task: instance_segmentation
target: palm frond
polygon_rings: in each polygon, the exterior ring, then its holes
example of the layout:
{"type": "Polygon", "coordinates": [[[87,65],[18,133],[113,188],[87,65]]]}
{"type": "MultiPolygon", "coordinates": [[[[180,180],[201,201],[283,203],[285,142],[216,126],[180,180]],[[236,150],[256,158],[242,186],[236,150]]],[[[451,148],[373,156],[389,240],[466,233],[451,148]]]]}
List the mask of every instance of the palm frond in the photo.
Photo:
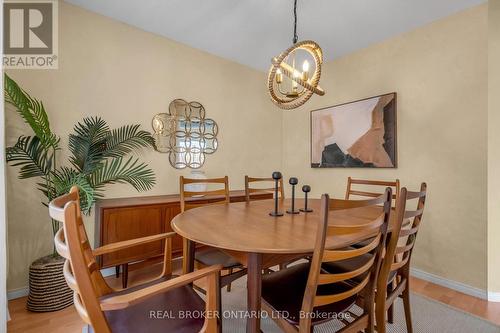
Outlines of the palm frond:
{"type": "Polygon", "coordinates": [[[144,163],[139,163],[139,160],[132,157],[125,161],[121,158],[108,159],[103,163],[101,167],[95,170],[89,177],[91,185],[99,192],[106,184],[126,183],[130,184],[138,191],[145,191],[151,189],[156,182],[154,172],[144,163]]]}
{"type": "Polygon", "coordinates": [[[79,189],[80,197],[80,202],[82,211],[87,214],[89,213],[91,208],[95,201],[96,197],[95,192],[85,175],[77,171],[77,170],[66,167],[61,167],[54,175],[53,180],[55,196],[58,196],[69,192],[72,186],[76,185],[79,189]]]}
{"type": "Polygon", "coordinates": [[[20,166],[19,178],[23,179],[35,177],[45,177],[49,175],[51,171],[53,157],[53,153],[50,153],[41,143],[40,139],[36,136],[32,137],[28,136],[20,136],[15,145],[6,149],[6,161],[13,166],[20,166]]]}
{"type": "Polygon", "coordinates": [[[151,147],[155,147],[154,139],[150,133],[143,130],[139,130],[140,125],[126,125],[116,129],[111,130],[106,140],[106,149],[104,152],[104,157],[116,157],[114,158],[122,157],[136,149],[151,147]]]}
{"type": "Polygon", "coordinates": [[[5,101],[15,107],[17,111],[28,125],[31,127],[34,133],[45,147],[52,147],[57,150],[60,138],[51,131],[48,117],[43,105],[43,103],[33,98],[17,85],[18,84],[6,74],[4,74],[4,93],[5,101]]]}
{"type": "Polygon", "coordinates": [[[99,117],[92,117],[88,118],[84,118],[82,123],[76,124],[74,128],[75,134],[71,134],[69,137],[69,148],[73,156],[70,157],[70,161],[77,170],[84,173],[87,173],[96,168],[98,168],[100,163],[103,158],[103,153],[106,148],[106,139],[109,132],[109,128],[106,122],[99,117]]]}

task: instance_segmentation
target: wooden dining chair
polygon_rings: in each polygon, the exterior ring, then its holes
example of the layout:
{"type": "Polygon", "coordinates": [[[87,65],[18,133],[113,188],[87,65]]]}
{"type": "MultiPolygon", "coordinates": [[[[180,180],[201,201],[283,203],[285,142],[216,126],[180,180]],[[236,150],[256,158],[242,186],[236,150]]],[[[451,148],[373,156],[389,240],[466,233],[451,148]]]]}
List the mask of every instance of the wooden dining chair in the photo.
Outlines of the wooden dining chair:
{"type": "Polygon", "coordinates": [[[393,315],[389,309],[393,308],[394,301],[401,296],[403,300],[407,332],[413,333],[411,314],[410,301],[410,264],[412,252],[415,244],[417,234],[421,223],[424,210],[427,188],[426,183],[421,183],[420,191],[416,192],[409,191],[405,188],[402,189],[399,198],[396,211],[396,222],[390,237],[386,252],[379,275],[376,298],[376,314],[377,328],[379,333],[386,333],[385,320],[385,314],[388,312],[389,322],[393,323],[393,315]],[[406,209],[408,201],[418,199],[415,210],[410,210],[406,209]]]}
{"type": "MultiPolygon", "coordinates": [[[[394,317],[393,310],[394,302],[399,296],[403,298],[407,331],[412,332],[412,326],[410,305],[409,280],[410,263],[411,255],[415,242],[417,233],[420,225],[425,204],[426,192],[426,184],[422,182],[420,192],[410,192],[403,188],[399,196],[394,220],[394,225],[386,246],[385,254],[379,275],[376,297],[376,308],[377,332],[386,332],[385,321],[387,314],[388,323],[393,323],[394,317]],[[414,211],[406,210],[407,201],[418,199],[417,207],[414,211]]],[[[370,260],[373,255],[367,254],[355,260],[345,260],[340,262],[323,265],[323,269],[332,273],[342,273],[351,270],[356,266],[370,260]]],[[[354,283],[360,283],[361,279],[355,279],[354,283]]]]}
{"type": "MultiPolygon", "coordinates": [[[[229,204],[230,202],[228,177],[205,179],[191,179],[180,176],[180,192],[181,212],[191,209],[203,206],[221,204],[229,204]],[[222,186],[222,188],[212,190],[196,191],[186,191],[186,184],[205,184],[209,185],[222,186]],[[209,203],[205,202],[201,203],[196,201],[197,198],[209,196],[210,198],[209,203]]],[[[221,288],[226,286],[229,293],[231,290],[231,282],[245,275],[246,273],[246,268],[228,254],[219,249],[210,247],[205,247],[195,252],[195,262],[200,266],[210,266],[216,264],[221,264],[228,273],[221,276],[221,288]]],[[[184,258],[187,258],[187,252],[188,248],[186,239],[184,239],[184,258]]],[[[184,259],[183,266],[184,272],[187,272],[187,263],[184,259]]]]}
{"type": "Polygon", "coordinates": [[[284,332],[293,332],[308,333],[313,331],[313,327],[336,318],[340,319],[344,326],[339,332],[374,332],[374,300],[377,275],[381,262],[382,251],[384,247],[390,214],[391,191],[389,187],[383,194],[378,197],[366,200],[342,200],[330,199],[327,194],[322,195],[321,208],[314,253],[311,262],[298,264],[262,277],[262,304],[264,308],[284,332]],[[362,207],[372,207],[381,213],[377,217],[357,225],[335,225],[335,219],[329,224],[329,211],[337,209],[353,209],[362,207]],[[370,243],[364,247],[356,249],[347,249],[331,250],[325,249],[326,241],[336,237],[342,238],[348,235],[358,235],[362,239],[373,239],[370,243]],[[321,269],[324,263],[334,262],[357,258],[368,253],[374,254],[369,261],[347,272],[330,274],[321,269]],[[363,303],[362,313],[350,311],[360,296],[370,301],[363,303]],[[363,282],[353,285],[351,280],[359,276],[363,282]],[[354,319],[348,321],[347,314],[354,319]]]}
{"type": "Polygon", "coordinates": [[[392,201],[393,207],[395,207],[399,193],[400,189],[400,185],[399,178],[393,181],[371,180],[359,179],[355,179],[348,177],[346,190],[345,197],[346,200],[352,199],[353,196],[358,198],[360,197],[365,198],[378,197],[382,193],[383,193],[386,187],[390,187],[392,190],[392,201]],[[370,187],[370,190],[366,189],[370,187]]]}
{"type": "MultiPolygon", "coordinates": [[[[389,186],[392,190],[392,196],[391,203],[393,209],[396,205],[398,196],[399,196],[400,186],[399,178],[393,181],[376,180],[355,179],[348,177],[345,198],[347,200],[355,198],[371,198],[379,196],[389,186]]],[[[371,240],[367,240],[367,241],[352,245],[354,247],[361,247],[367,244],[371,240]]]]}
{"type": "Polygon", "coordinates": [[[181,319],[178,313],[189,311],[206,311],[215,315],[220,301],[219,275],[222,266],[216,265],[182,276],[171,278],[171,253],[173,233],[167,233],[109,244],[94,250],[91,249],[81,215],[78,188],[74,186],[69,193],[53,200],[49,205],[50,217],[62,223],[63,227],[57,233],[54,240],[57,252],[66,259],[63,270],[67,284],[74,292],[74,305],[79,315],[88,326],[89,332],[103,333],[116,332],[122,333],[149,332],[219,332],[222,324],[216,315],[199,319],[189,318],[181,319]],[[111,253],[138,245],[159,240],[165,241],[165,254],[162,273],[157,279],[141,285],[118,291],[109,287],[101,274],[96,261],[96,256],[111,253]],[[206,303],[189,284],[199,279],[206,279],[207,287],[206,303]],[[164,321],[155,317],[171,311],[175,317],[164,321]]]}
{"type": "MultiPolygon", "coordinates": [[[[245,197],[247,202],[252,201],[252,193],[275,193],[275,181],[273,178],[249,177],[247,174],[245,177],[245,197]],[[252,187],[252,183],[259,183],[272,184],[272,187],[252,187]]],[[[285,197],[283,182],[283,177],[278,182],[278,192],[281,199],[284,199],[285,197]]]]}

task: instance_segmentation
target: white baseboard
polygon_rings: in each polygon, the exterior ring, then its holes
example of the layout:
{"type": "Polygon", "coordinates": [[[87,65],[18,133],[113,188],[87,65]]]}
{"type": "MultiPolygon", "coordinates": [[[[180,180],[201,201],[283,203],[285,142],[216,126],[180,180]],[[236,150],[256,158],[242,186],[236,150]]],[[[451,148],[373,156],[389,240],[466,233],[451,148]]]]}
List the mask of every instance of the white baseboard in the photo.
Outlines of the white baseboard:
{"type": "MultiPolygon", "coordinates": [[[[491,302],[500,302],[500,292],[487,292],[484,290],[438,276],[412,267],[411,271],[411,275],[420,279],[431,282],[435,284],[479,298],[487,300],[491,302]]],[[[28,287],[8,291],[7,296],[8,300],[10,300],[27,296],[29,291],[28,287]]],[[[104,277],[116,274],[114,268],[107,268],[100,271],[104,277]]]]}
{"type": "MultiPolygon", "coordinates": [[[[7,292],[7,298],[9,301],[15,299],[28,296],[29,291],[29,287],[24,287],[22,288],[14,289],[7,292]]],[[[115,274],[115,269],[113,268],[109,268],[101,270],[102,275],[105,277],[110,276],[115,274]]]]}
{"type": "Polygon", "coordinates": [[[488,292],[488,301],[491,302],[500,302],[500,292],[488,292]]]}
{"type": "Polygon", "coordinates": [[[29,288],[27,287],[23,287],[25,288],[22,288],[11,290],[7,292],[7,299],[10,300],[11,300],[27,296],[29,292],[29,288]]]}
{"type": "MultiPolygon", "coordinates": [[[[418,269],[411,268],[411,275],[417,278],[434,283],[435,284],[472,296],[486,300],[490,300],[489,295],[486,290],[484,290],[474,287],[455,281],[447,279],[418,269]]],[[[497,293],[498,300],[500,303],[500,293],[497,293]]]]}

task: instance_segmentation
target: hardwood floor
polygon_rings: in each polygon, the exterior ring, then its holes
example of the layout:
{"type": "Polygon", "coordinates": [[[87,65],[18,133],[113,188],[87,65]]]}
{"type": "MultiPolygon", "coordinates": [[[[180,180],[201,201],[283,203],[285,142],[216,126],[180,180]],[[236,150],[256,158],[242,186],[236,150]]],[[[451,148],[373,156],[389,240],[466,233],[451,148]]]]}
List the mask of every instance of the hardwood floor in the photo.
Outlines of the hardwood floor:
{"type": "Polygon", "coordinates": [[[497,324],[495,325],[500,325],[500,302],[489,302],[485,300],[464,294],[445,287],[440,286],[429,282],[412,277],[410,282],[411,290],[416,293],[427,297],[448,305],[452,307],[482,318],[497,324]]]}
{"type": "MultiPolygon", "coordinates": [[[[33,313],[26,310],[26,298],[25,297],[9,301],[9,308],[11,319],[7,326],[8,333],[74,333],[81,332],[83,323],[77,314],[73,306],[57,312],[47,313],[33,313]]],[[[500,325],[500,303],[493,303],[480,299],[422,280],[415,278],[411,278],[411,290],[416,293],[449,305],[453,307],[480,317],[500,325]]],[[[132,284],[140,283],[158,273],[158,268],[155,267],[148,270],[142,270],[139,272],[130,272],[129,281],[132,284]]],[[[106,279],[113,287],[118,288],[121,284],[121,279],[115,279],[113,276],[106,279]]]]}

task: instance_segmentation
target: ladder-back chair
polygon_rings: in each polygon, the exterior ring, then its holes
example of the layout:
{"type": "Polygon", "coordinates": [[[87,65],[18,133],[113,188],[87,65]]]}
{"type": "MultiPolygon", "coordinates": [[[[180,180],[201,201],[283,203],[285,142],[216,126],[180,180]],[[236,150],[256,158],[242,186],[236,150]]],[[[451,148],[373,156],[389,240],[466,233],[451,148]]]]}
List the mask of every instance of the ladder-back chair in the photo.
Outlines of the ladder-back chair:
{"type": "MultiPolygon", "coordinates": [[[[180,190],[181,212],[191,209],[209,205],[226,204],[230,204],[229,185],[228,176],[220,178],[204,179],[191,179],[180,176],[180,190]],[[222,187],[217,189],[209,189],[202,191],[186,191],[186,184],[204,184],[222,187]],[[197,202],[196,199],[205,198],[210,198],[209,202],[197,202]]],[[[219,249],[210,247],[205,247],[197,252],[195,249],[195,261],[200,266],[208,266],[216,264],[221,264],[228,273],[221,276],[221,288],[227,285],[227,291],[231,292],[231,282],[245,275],[247,270],[241,264],[228,254],[219,249]]],[[[184,239],[184,258],[187,258],[187,254],[188,248],[186,239],[184,239]]],[[[184,272],[188,271],[187,267],[188,263],[184,260],[183,265],[184,272]]]]}
{"type": "MultiPolygon", "coordinates": [[[[409,191],[405,188],[402,188],[396,210],[396,222],[390,238],[382,265],[378,281],[376,301],[377,306],[376,310],[377,328],[379,333],[386,333],[385,320],[385,313],[393,307],[394,302],[398,297],[402,297],[403,301],[407,330],[409,333],[413,332],[410,303],[410,264],[412,252],[415,244],[417,234],[422,220],[427,192],[427,187],[425,183],[421,183],[420,191],[415,192],[409,191]],[[408,210],[407,205],[410,200],[417,200],[416,210],[408,210]]],[[[394,320],[389,318],[391,323],[394,320]]],[[[388,317],[392,317],[391,312],[388,317]]]]}
{"type": "Polygon", "coordinates": [[[62,223],[63,227],[58,231],[54,239],[57,252],[66,259],[63,270],[67,284],[74,292],[74,303],[76,310],[85,323],[89,325],[89,331],[99,333],[120,332],[118,333],[137,332],[193,331],[206,332],[218,332],[221,328],[220,320],[215,316],[197,319],[179,317],[167,320],[158,320],[153,314],[169,311],[208,311],[216,314],[220,300],[219,277],[221,266],[212,266],[205,269],[171,279],[171,252],[172,244],[171,240],[175,233],[168,233],[109,244],[93,250],[90,246],[81,215],[78,188],[74,186],[69,193],[53,200],[49,205],[50,217],[62,223]],[[158,279],[125,290],[117,291],[108,286],[100,271],[96,261],[96,256],[159,240],[165,241],[165,255],[162,273],[158,279]],[[205,278],[208,283],[206,302],[189,286],[194,281],[205,278]]]}
{"type": "Polygon", "coordinates": [[[297,264],[271,274],[264,275],[262,283],[262,305],[283,331],[306,333],[312,332],[314,326],[333,320],[335,314],[345,326],[338,332],[357,332],[361,331],[374,332],[374,300],[377,275],[380,265],[387,232],[390,210],[391,190],[387,189],[380,197],[363,200],[342,200],[330,199],[327,194],[322,195],[321,208],[314,253],[310,263],[297,264]],[[362,225],[341,225],[329,224],[329,212],[336,209],[352,209],[362,207],[374,207],[379,214],[362,225]],[[334,250],[325,249],[326,238],[350,235],[366,235],[366,239],[372,239],[366,246],[356,249],[351,248],[334,250]],[[373,257],[367,262],[346,272],[330,274],[321,268],[324,263],[334,262],[357,258],[371,252],[373,257]],[[371,301],[363,303],[362,314],[349,311],[360,296],[371,301]],[[350,281],[356,277],[361,277],[362,283],[353,285],[350,281]],[[354,319],[348,321],[347,314],[354,319]]]}
{"type": "MultiPolygon", "coordinates": [[[[249,177],[247,174],[245,177],[245,197],[247,202],[250,202],[252,199],[252,193],[271,193],[275,194],[275,181],[273,178],[249,177]],[[252,183],[263,183],[267,184],[271,183],[273,187],[252,187],[252,183]]],[[[283,177],[278,182],[278,192],[281,199],[284,199],[285,197],[283,182],[283,177]]]]}
{"type": "Polygon", "coordinates": [[[395,207],[400,190],[400,183],[399,179],[392,181],[375,180],[355,179],[348,177],[346,190],[345,197],[346,200],[353,199],[352,197],[371,198],[380,196],[384,191],[386,187],[390,187],[392,190],[392,203],[393,207],[395,207]],[[368,191],[367,188],[371,188],[368,191]],[[373,188],[375,190],[371,190],[373,188]]]}

